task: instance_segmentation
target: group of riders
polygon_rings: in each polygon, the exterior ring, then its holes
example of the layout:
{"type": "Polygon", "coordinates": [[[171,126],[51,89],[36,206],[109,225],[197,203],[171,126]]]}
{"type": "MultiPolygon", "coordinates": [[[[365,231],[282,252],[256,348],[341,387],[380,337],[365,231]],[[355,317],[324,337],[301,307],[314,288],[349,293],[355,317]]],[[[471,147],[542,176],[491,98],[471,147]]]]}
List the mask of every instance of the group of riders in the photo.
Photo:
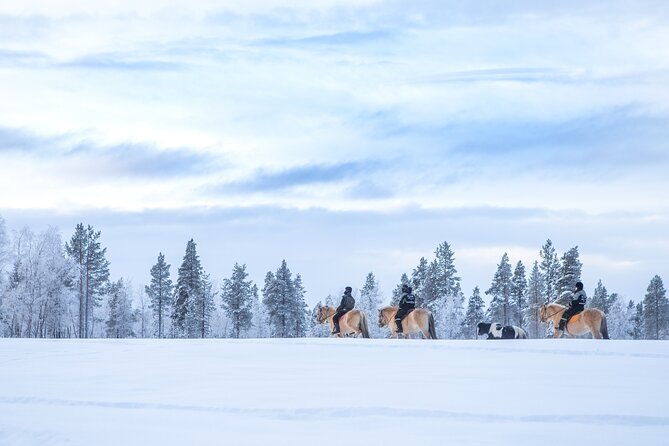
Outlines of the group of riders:
{"type": "MultiPolygon", "coordinates": [[[[565,326],[570,318],[584,311],[587,297],[583,287],[583,283],[579,281],[575,285],[575,289],[571,300],[568,307],[564,312],[559,322],[558,331],[564,332],[565,326]]],[[[403,284],[401,297],[399,303],[399,309],[395,316],[395,321],[397,328],[397,334],[403,334],[402,321],[411,311],[415,309],[416,299],[411,287],[407,284],[403,284]]],[[[355,300],[352,295],[352,288],[347,286],[341,300],[332,319],[334,327],[332,331],[333,335],[340,334],[340,329],[339,320],[345,314],[353,309],[355,305],[355,300]]]]}
{"type": "MultiPolygon", "coordinates": [[[[414,309],[416,300],[411,287],[406,284],[402,284],[402,294],[399,303],[399,309],[396,314],[395,319],[398,334],[402,334],[402,319],[414,309]]],[[[346,286],[340,305],[337,307],[336,312],[333,317],[333,322],[334,328],[332,332],[333,335],[340,333],[339,321],[342,316],[354,308],[355,300],[352,295],[352,287],[346,286]]]]}

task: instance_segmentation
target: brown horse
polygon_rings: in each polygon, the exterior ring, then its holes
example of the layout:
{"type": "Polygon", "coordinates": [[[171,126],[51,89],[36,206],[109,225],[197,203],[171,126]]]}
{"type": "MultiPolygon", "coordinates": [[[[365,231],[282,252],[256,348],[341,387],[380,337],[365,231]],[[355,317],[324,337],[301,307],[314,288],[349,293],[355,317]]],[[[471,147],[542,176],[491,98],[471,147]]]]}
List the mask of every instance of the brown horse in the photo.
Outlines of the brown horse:
{"type": "MultiPolygon", "coordinates": [[[[411,312],[402,319],[402,328],[405,336],[418,332],[421,332],[426,339],[437,339],[433,315],[428,310],[421,308],[417,308],[411,312]]],[[[379,327],[389,326],[392,338],[398,338],[397,327],[395,320],[395,316],[399,309],[397,306],[389,306],[379,310],[379,327]]]]}
{"type": "MultiPolygon", "coordinates": [[[[369,334],[366,314],[359,310],[354,309],[347,312],[339,319],[340,332],[333,336],[338,337],[351,336],[356,337],[361,334],[363,338],[370,338],[369,334]]],[[[315,316],[318,323],[323,323],[328,322],[332,332],[334,329],[334,323],[332,318],[336,312],[336,307],[322,306],[319,305],[316,310],[316,314],[315,316]]]]}
{"type": "MultiPolygon", "coordinates": [[[[600,309],[590,308],[571,317],[565,327],[565,333],[571,337],[578,336],[590,332],[595,339],[609,339],[606,319],[605,315],[600,309]]],[[[554,330],[553,338],[558,338],[564,333],[558,329],[560,319],[567,307],[556,303],[548,303],[541,306],[539,310],[539,317],[542,322],[552,321],[554,330]]]]}

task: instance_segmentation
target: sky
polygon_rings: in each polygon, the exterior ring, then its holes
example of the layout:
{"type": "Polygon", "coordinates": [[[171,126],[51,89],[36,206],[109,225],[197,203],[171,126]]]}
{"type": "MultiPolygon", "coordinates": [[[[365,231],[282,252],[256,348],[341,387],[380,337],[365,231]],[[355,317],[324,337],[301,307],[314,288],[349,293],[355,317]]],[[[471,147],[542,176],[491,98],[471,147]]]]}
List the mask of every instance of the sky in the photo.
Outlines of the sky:
{"type": "Polygon", "coordinates": [[[530,268],[549,237],[560,253],[578,245],[586,290],[591,291],[600,279],[609,290],[638,301],[654,275],[669,279],[669,146],[669,4],[663,1],[379,1],[375,0],[269,1],[48,1],[0,2],[0,214],[11,231],[27,225],[37,231],[55,224],[68,239],[79,221],[101,230],[114,276],[145,284],[159,252],[164,252],[175,274],[189,239],[194,237],[205,268],[217,282],[230,275],[235,262],[244,263],[257,284],[285,258],[293,272],[302,274],[309,304],[341,292],[347,284],[360,289],[368,272],[374,272],[387,298],[403,272],[410,273],[423,255],[430,260],[439,242],[450,243],[466,297],[476,285],[486,291],[503,253],[530,268]]]}

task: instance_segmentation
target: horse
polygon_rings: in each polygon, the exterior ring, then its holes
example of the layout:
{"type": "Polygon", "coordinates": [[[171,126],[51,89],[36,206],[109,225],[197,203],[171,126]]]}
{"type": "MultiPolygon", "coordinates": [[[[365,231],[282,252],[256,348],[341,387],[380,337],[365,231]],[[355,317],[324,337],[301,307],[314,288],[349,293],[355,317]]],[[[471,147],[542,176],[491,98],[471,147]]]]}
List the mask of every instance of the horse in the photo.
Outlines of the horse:
{"type": "MultiPolygon", "coordinates": [[[[595,339],[609,339],[607,324],[605,315],[601,310],[593,308],[588,308],[582,312],[572,316],[565,326],[565,333],[571,337],[578,336],[590,332],[595,339]]],[[[542,322],[552,321],[554,330],[553,338],[558,338],[563,334],[558,328],[560,319],[567,307],[556,303],[546,303],[539,308],[539,317],[542,322]]]]}
{"type": "MultiPolygon", "coordinates": [[[[368,328],[367,317],[365,313],[359,310],[354,309],[345,313],[339,320],[340,332],[333,336],[338,337],[351,336],[356,337],[360,335],[364,338],[370,338],[368,328]]],[[[316,321],[321,324],[327,321],[329,324],[331,332],[334,330],[334,323],[332,318],[336,312],[336,307],[324,306],[318,305],[316,313],[316,321]]]]}
{"type": "Polygon", "coordinates": [[[527,339],[527,334],[522,328],[515,326],[503,326],[498,323],[486,323],[482,322],[477,325],[477,335],[488,335],[487,339],[527,339]]]}
{"type": "MultiPolygon", "coordinates": [[[[418,332],[421,332],[425,339],[437,339],[433,315],[430,311],[422,308],[417,308],[412,311],[402,319],[402,324],[403,332],[405,336],[418,332]]],[[[398,338],[397,327],[395,320],[395,316],[399,309],[397,306],[389,306],[379,310],[379,327],[389,326],[391,337],[398,338]]]]}

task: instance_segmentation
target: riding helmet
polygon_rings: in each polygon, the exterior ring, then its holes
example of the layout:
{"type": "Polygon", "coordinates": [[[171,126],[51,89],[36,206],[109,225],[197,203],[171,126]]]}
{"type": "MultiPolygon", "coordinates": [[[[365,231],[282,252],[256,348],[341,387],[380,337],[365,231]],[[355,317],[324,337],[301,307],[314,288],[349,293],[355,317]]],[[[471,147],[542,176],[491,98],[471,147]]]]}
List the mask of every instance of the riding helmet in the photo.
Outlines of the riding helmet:
{"type": "Polygon", "coordinates": [[[583,283],[581,282],[577,282],[575,285],[577,291],[583,290],[583,283]]]}

